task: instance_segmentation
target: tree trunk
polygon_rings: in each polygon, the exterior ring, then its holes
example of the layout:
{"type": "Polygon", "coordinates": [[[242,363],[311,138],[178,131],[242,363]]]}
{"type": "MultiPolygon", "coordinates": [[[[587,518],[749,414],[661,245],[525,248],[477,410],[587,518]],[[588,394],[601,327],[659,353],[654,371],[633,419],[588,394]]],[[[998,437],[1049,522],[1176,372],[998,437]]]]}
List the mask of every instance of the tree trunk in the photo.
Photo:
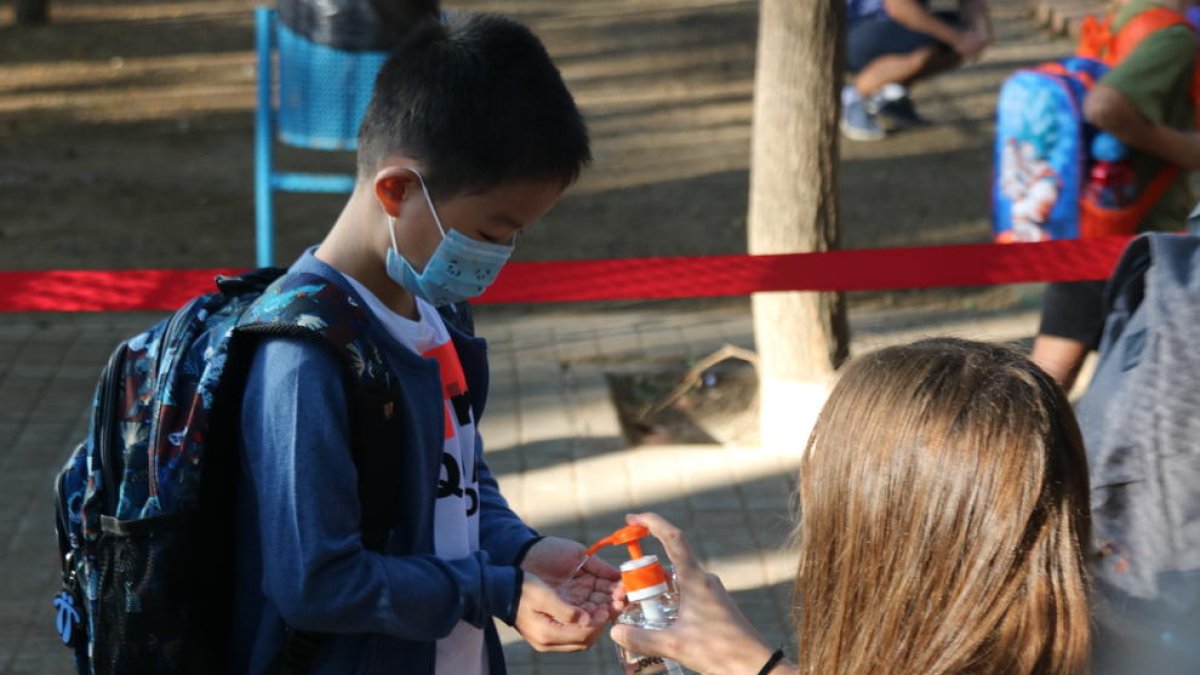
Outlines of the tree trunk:
{"type": "Polygon", "coordinates": [[[48,20],[48,14],[49,0],[15,0],[15,21],[17,25],[28,25],[45,24],[48,20]]]}
{"type": "MultiPolygon", "coordinates": [[[[750,254],[772,254],[831,250],[839,246],[837,187],[838,157],[838,124],[845,4],[840,0],[761,0],[753,118],[753,135],[748,226],[750,254]]],[[[756,294],[752,300],[759,364],[762,446],[801,449],[825,395],[832,373],[848,354],[848,330],[842,294],[789,292],[756,294]]]]}

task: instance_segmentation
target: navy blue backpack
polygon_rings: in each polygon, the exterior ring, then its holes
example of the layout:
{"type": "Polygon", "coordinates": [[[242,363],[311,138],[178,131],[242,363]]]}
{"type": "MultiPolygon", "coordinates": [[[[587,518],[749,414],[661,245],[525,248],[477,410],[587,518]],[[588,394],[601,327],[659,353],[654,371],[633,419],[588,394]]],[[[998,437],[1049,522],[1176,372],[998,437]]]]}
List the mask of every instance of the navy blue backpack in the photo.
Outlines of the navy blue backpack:
{"type": "MultiPolygon", "coordinates": [[[[335,285],[320,277],[264,268],[238,277],[217,278],[217,291],[196,298],[167,319],[122,343],[113,353],[96,386],[88,432],[64,466],[56,481],[56,526],[62,561],[63,590],[54,598],[57,631],[73,650],[78,673],[222,673],[232,606],[233,539],[239,457],[238,420],[245,375],[256,339],[279,335],[319,341],[343,357],[349,390],[358,395],[356,410],[383,410],[399,395],[385,376],[380,353],[364,336],[365,311],[335,285]]],[[[380,550],[389,526],[390,494],[379,478],[395,474],[387,453],[365,452],[355,443],[365,545],[380,550]]],[[[320,640],[298,632],[277,660],[279,672],[303,672],[320,640]]],[[[365,426],[398,423],[383,419],[365,426]]]]}

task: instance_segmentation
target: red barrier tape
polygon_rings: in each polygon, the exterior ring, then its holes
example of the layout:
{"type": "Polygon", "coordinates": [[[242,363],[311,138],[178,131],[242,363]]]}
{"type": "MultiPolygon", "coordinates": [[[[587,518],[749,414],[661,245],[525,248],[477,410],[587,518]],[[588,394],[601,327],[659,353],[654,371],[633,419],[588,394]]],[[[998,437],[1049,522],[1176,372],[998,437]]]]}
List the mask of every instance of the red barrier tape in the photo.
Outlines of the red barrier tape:
{"type": "Polygon", "coordinates": [[[204,269],[186,270],[114,270],[110,271],[64,270],[29,272],[0,272],[0,311],[53,311],[60,312],[83,311],[174,310],[194,296],[214,290],[214,277],[218,274],[233,274],[238,270],[204,269]]]}
{"type": "MultiPolygon", "coordinates": [[[[1016,283],[1107,279],[1129,237],[1105,238],[1000,245],[986,244],[854,250],[817,253],[755,256],[741,255],[509,263],[495,283],[478,303],[520,303],[718,297],[773,291],[852,291],[1007,284],[1016,283]]],[[[170,310],[180,306],[193,296],[213,290],[213,276],[236,270],[172,270],[0,272],[0,311],[83,311],[170,310]]]]}

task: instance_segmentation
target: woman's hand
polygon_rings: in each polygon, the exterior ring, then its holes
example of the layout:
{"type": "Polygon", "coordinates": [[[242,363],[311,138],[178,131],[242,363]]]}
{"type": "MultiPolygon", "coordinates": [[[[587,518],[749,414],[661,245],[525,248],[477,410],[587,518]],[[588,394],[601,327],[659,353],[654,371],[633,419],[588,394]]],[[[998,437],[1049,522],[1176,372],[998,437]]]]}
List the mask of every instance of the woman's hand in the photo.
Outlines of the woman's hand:
{"type": "MultiPolygon", "coordinates": [[[[737,606],[719,578],[701,568],[680,530],[656,514],[646,513],[626,517],[629,523],[646,526],[652,535],[660,541],[674,566],[681,605],[677,621],[668,628],[657,630],[641,629],[626,625],[615,625],[609,634],[616,643],[637,654],[670,658],[688,668],[703,673],[720,673],[724,675],[756,675],[774,652],[768,647],[737,606]]],[[[783,663],[771,671],[772,675],[794,672],[790,664],[783,663]]]]}

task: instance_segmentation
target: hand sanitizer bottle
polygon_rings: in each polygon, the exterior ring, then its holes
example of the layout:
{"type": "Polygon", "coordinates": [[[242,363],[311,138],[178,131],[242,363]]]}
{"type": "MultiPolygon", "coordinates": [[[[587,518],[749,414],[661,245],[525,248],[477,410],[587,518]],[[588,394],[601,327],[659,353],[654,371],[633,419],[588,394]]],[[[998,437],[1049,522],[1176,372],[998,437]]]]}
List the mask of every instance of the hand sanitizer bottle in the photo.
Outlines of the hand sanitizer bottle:
{"type": "MultiPolygon", "coordinates": [[[[629,605],[616,621],[621,623],[647,629],[662,629],[674,622],[678,616],[678,598],[668,575],[656,556],[643,554],[639,540],[649,534],[648,528],[638,525],[630,525],[595,543],[588,551],[589,556],[603,546],[616,545],[626,545],[631,559],[619,567],[626,590],[629,605]]],[[[624,675],[682,675],[686,672],[677,662],[659,657],[645,656],[630,652],[618,645],[616,650],[624,675]]]]}

